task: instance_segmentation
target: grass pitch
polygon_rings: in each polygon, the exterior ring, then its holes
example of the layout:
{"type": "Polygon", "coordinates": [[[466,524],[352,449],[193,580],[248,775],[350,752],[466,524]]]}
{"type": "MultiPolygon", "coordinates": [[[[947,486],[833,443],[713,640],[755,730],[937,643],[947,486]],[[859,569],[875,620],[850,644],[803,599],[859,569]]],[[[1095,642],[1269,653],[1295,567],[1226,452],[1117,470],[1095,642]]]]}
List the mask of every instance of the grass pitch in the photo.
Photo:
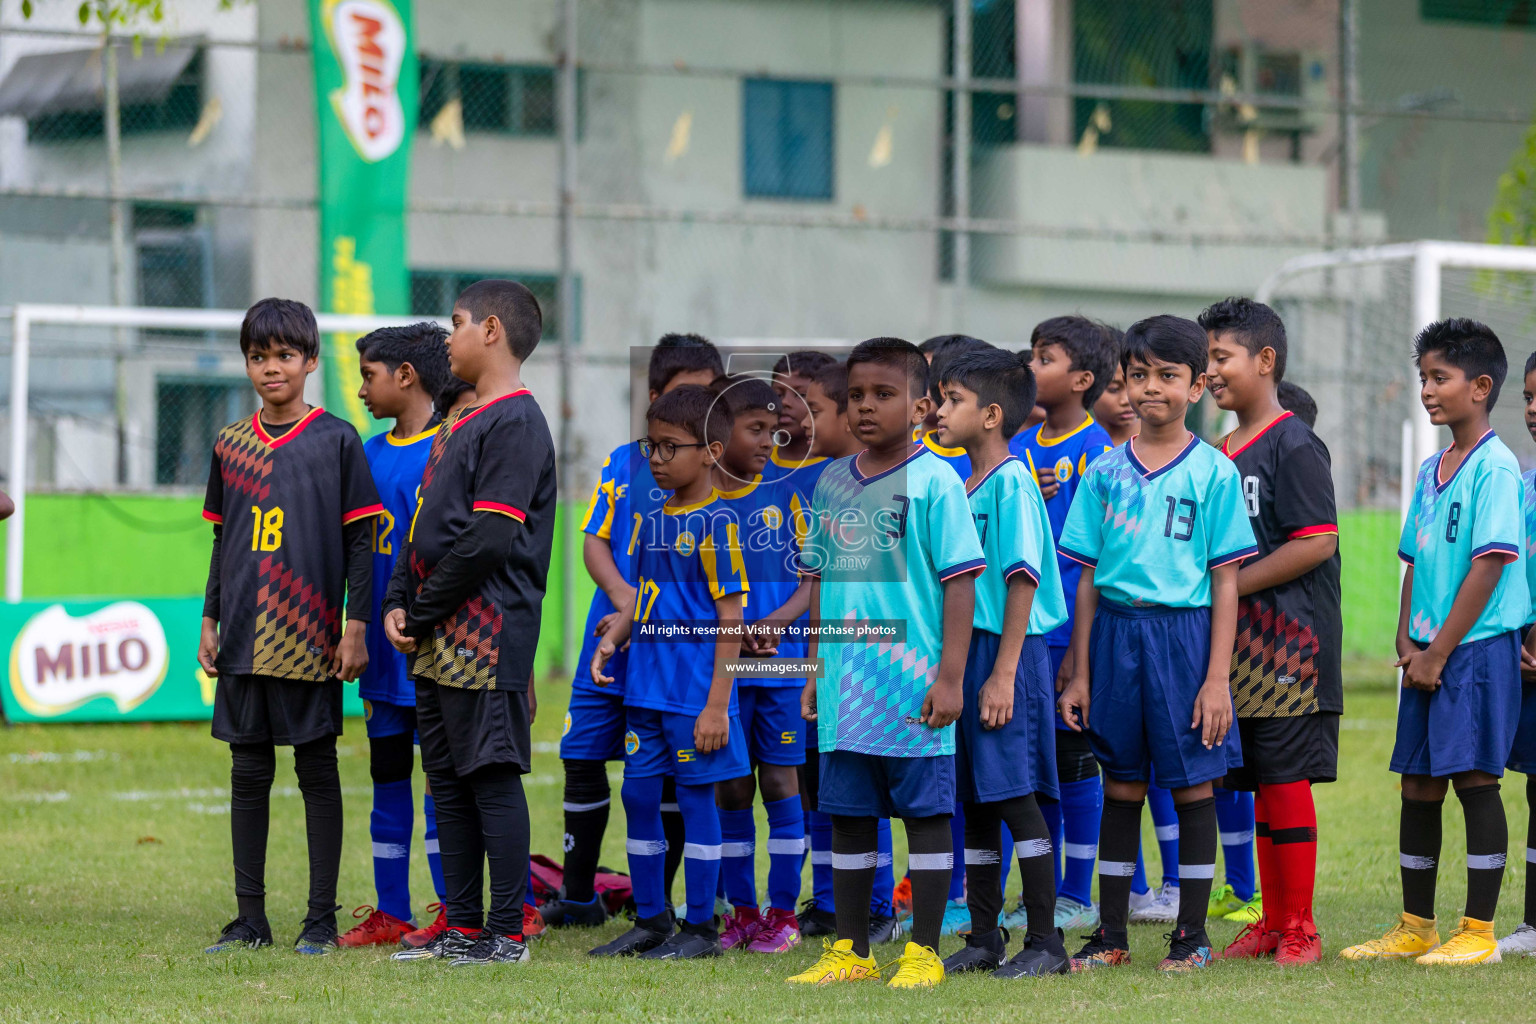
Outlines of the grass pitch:
{"type": "MultiPolygon", "coordinates": [[[[405,1021],[410,1019],[684,1021],[838,1020],[971,1021],[1190,1021],[1259,1014],[1279,1020],[1329,1022],[1416,1019],[1530,1020],[1536,961],[1430,971],[1409,963],[1358,966],[1333,959],[1341,946],[1380,934],[1397,911],[1397,780],[1385,770],[1393,739],[1394,697],[1387,668],[1352,673],[1341,743],[1341,782],[1317,789],[1321,839],[1317,904],[1327,961],[1283,973],[1268,963],[1220,963],[1194,976],[1161,976],[1152,969],[1165,947],[1161,925],[1132,927],[1133,966],[1084,976],[1004,983],[985,977],[954,977],[932,993],[894,993],[872,983],[803,991],[782,981],[815,957],[815,939],[785,957],[732,954],[712,962],[680,964],[591,962],[584,950],[623,930],[621,921],[596,932],[551,934],[535,946],[532,964],[456,971],[435,963],[394,964],[380,948],[305,959],[288,950],[303,914],[306,872],[300,802],[287,755],[280,755],[268,868],[268,907],[278,947],[217,957],[199,952],[234,913],[228,830],[228,751],[201,725],[15,727],[0,733],[0,1021],[405,1021]]],[[[347,907],[373,900],[367,821],[371,801],[363,723],[350,720],[340,746],[347,825],[340,891],[347,907]]],[[[560,767],[554,752],[567,693],[562,687],[544,687],[535,733],[539,746],[529,786],[535,850],[560,856],[560,767]]],[[[1526,823],[1523,778],[1512,775],[1505,786],[1512,846],[1497,927],[1502,935],[1521,919],[1526,823]]],[[[1464,893],[1462,826],[1457,802],[1447,799],[1440,906],[1442,925],[1454,925],[1464,893]]],[[[418,823],[412,878],[418,914],[431,897],[418,823]]],[[[616,799],[604,852],[607,864],[624,864],[622,812],[616,799]]],[[[1231,939],[1238,926],[1216,921],[1209,929],[1219,945],[1231,939]]],[[[1150,873],[1156,874],[1156,847],[1144,816],[1150,873]]]]}

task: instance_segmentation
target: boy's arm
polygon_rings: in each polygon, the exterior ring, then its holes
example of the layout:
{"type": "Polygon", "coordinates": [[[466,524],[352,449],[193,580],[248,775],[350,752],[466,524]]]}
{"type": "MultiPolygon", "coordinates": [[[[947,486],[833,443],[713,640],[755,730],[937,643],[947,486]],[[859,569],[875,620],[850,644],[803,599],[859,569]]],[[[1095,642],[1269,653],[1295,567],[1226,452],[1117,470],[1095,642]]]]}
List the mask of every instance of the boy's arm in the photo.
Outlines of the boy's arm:
{"type": "Polygon", "coordinates": [[[430,635],[436,625],[451,616],[510,555],[518,531],[524,526],[512,517],[493,511],[481,511],[474,514],[447,554],[435,567],[412,602],[402,631],[405,635],[419,639],[430,635]]]}
{"type": "Polygon", "coordinates": [[[1209,660],[1206,679],[1195,699],[1191,729],[1201,728],[1203,745],[1208,749],[1221,744],[1232,726],[1233,715],[1230,686],[1231,664],[1237,617],[1237,585],[1238,563],[1229,563],[1211,569],[1211,635],[1209,660]]]}
{"type": "Polygon", "coordinates": [[[979,711],[983,728],[996,729],[1008,724],[1013,714],[1015,677],[1028,631],[1028,626],[1037,584],[1027,572],[1017,571],[1009,579],[1001,638],[997,657],[988,679],[981,689],[979,711]]]}
{"type": "Polygon", "coordinates": [[[614,681],[614,677],[604,673],[603,669],[614,654],[628,643],[632,631],[633,613],[633,599],[619,607],[616,612],[607,617],[608,625],[603,633],[595,651],[589,668],[593,681],[599,685],[604,686],[614,681]]]}
{"type": "Polygon", "coordinates": [[[951,724],[960,716],[963,704],[963,677],[973,623],[975,596],[975,573],[968,571],[946,579],[943,584],[943,607],[941,653],[937,678],[928,691],[922,706],[921,719],[931,728],[942,728],[951,724]]]}
{"type": "Polygon", "coordinates": [[[786,628],[808,612],[810,601],[810,580],[802,578],[796,588],[782,605],[754,624],[754,628],[762,630],[744,636],[743,645],[745,650],[754,654],[771,653],[776,650],[779,639],[786,628]]]}
{"type": "Polygon", "coordinates": [[[337,649],[332,672],[338,678],[348,682],[357,679],[368,666],[366,631],[372,616],[372,540],[375,524],[373,516],[368,516],[343,525],[343,537],[347,552],[346,565],[347,590],[346,601],[346,626],[337,649]]]}
{"type": "Polygon", "coordinates": [[[583,534],[583,562],[590,576],[615,607],[621,607],[633,598],[634,589],[619,571],[613,556],[609,540],[593,534],[583,534]]]}
{"type": "Polygon", "coordinates": [[[1337,533],[1291,538],[1266,556],[1250,563],[1244,563],[1238,571],[1237,584],[1237,596],[1246,596],[1296,579],[1328,561],[1338,549],[1337,533]]]}
{"type": "MultiPolygon", "coordinates": [[[[820,614],[820,593],[821,581],[819,576],[803,577],[801,582],[809,584],[808,593],[808,610],[810,633],[807,639],[807,658],[813,660],[819,657],[819,638],[817,631],[820,614]]],[[[817,718],[817,698],[818,676],[814,674],[808,676],[806,685],[802,692],[802,703],[801,712],[803,720],[815,722],[817,718]]]]}
{"type": "Polygon", "coordinates": [[[717,598],[714,603],[720,628],[714,643],[711,684],[705,708],[696,721],[694,735],[696,748],[699,753],[710,753],[726,746],[729,740],[729,709],[731,694],[736,681],[726,670],[726,663],[737,658],[741,642],[739,628],[743,622],[742,593],[736,592],[717,598]]]}
{"type": "Polygon", "coordinates": [[[1408,656],[1418,650],[1417,645],[1410,639],[1409,624],[1411,620],[1411,601],[1414,577],[1414,565],[1406,564],[1400,592],[1400,609],[1395,647],[1399,658],[1398,667],[1404,665],[1408,656]]]}
{"type": "Polygon", "coordinates": [[[1094,581],[1095,566],[1083,565],[1076,594],[1069,656],[1072,663],[1071,680],[1058,698],[1058,708],[1063,721],[1074,731],[1081,732],[1088,724],[1090,699],[1089,676],[1089,639],[1100,593],[1094,581]]]}
{"type": "MultiPolygon", "coordinates": [[[[1399,658],[1398,665],[1404,669],[1403,685],[1431,691],[1440,686],[1440,675],[1446,661],[1476,623],[1498,583],[1506,563],[1494,554],[1473,559],[1445,621],[1431,643],[1423,651],[1413,650],[1399,658]]],[[[1411,578],[1411,566],[1404,587],[1411,578]]]]}
{"type": "Polygon", "coordinates": [[[215,524],[213,528],[214,538],[210,560],[209,574],[205,587],[205,598],[197,659],[204,671],[211,676],[218,675],[215,664],[219,649],[218,621],[220,617],[222,525],[215,524]]]}
{"type": "Polygon", "coordinates": [[[400,653],[410,653],[416,651],[416,641],[402,632],[405,625],[407,596],[409,585],[408,554],[408,544],[402,544],[394,565],[382,606],[382,625],[387,639],[400,653]]]}
{"type": "Polygon", "coordinates": [[[1315,435],[1307,433],[1278,459],[1273,487],[1273,509],[1275,521],[1287,540],[1265,557],[1243,563],[1238,572],[1238,595],[1244,596],[1294,580],[1329,560],[1338,549],[1337,513],[1327,449],[1315,435]]]}

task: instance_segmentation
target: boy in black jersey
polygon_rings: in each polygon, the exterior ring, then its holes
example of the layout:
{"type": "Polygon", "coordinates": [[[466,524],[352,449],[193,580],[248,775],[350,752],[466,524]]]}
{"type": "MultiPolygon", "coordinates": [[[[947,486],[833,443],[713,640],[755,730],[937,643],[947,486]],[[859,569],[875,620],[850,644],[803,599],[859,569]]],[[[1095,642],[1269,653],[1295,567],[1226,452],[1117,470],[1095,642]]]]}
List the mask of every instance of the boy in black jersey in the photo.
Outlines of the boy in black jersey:
{"type": "Polygon", "coordinates": [[[1220,407],[1237,412],[1239,426],[1219,444],[1240,470],[1244,500],[1260,553],[1238,569],[1239,610],[1231,680],[1244,764],[1225,778],[1226,788],[1255,791],[1256,849],[1264,911],[1221,955],[1226,958],[1273,956],[1281,966],[1317,961],[1321,948],[1312,913],[1318,827],[1310,786],[1336,778],[1339,720],[1342,709],[1340,572],[1337,520],[1328,449],[1312,430],[1281,404],[1277,392],[1284,374],[1287,348],[1284,326],[1272,308],[1245,298],[1231,298],[1205,309],[1198,321],[1208,334],[1210,391],[1220,407]]]}
{"type": "Polygon", "coordinates": [[[543,323],[537,301],[524,286],[507,280],[483,280],[467,288],[455,303],[448,346],[451,372],[475,389],[475,404],[458,409],[441,425],[432,444],[410,530],[384,602],[384,627],[392,644],[414,657],[410,671],[416,682],[417,725],[423,763],[436,803],[448,929],[429,945],[396,953],[398,959],[451,958],[455,965],[526,961],[529,957],[522,925],[528,865],[529,820],[521,776],[530,770],[531,679],[552,544],[556,496],[554,447],[543,414],[520,378],[521,366],[539,342],[543,323]],[[482,913],[482,869],[489,861],[491,899],[488,916],[482,913]]]}
{"type": "Polygon", "coordinates": [[[275,745],[291,745],[305,806],[310,866],[308,910],[295,951],[323,955],[336,945],[336,892],[342,837],[341,798],[335,739],[342,731],[342,680],[355,680],[368,663],[364,634],[370,617],[372,520],[382,509],[358,434],[350,424],[304,403],[304,381],[318,366],[319,334],[312,310],[295,300],[264,299],[249,309],[239,335],[248,375],[261,398],[262,410],[221,430],[215,443],[203,517],[215,525],[198,661],[216,679],[212,734],[231,745],[231,821],[238,913],[207,953],[259,947],[273,942],[263,903],[270,792],[275,774],[275,745]],[[344,592],[347,629],[342,630],[344,592]]]}

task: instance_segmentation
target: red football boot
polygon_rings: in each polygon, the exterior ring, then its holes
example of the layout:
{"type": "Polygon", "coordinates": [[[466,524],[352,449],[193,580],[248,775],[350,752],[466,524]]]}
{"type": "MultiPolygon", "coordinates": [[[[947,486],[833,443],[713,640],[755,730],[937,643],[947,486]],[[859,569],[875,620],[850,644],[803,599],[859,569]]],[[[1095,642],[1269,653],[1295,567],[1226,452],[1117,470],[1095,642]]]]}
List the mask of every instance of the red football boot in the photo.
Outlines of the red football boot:
{"type": "Polygon", "coordinates": [[[414,925],[365,904],[354,911],[354,918],[363,918],[362,922],[336,938],[338,947],[348,948],[397,943],[407,934],[413,931],[414,925]]]}
{"type": "Polygon", "coordinates": [[[437,910],[437,916],[431,924],[423,928],[408,932],[400,937],[399,943],[402,948],[409,949],[423,948],[435,940],[447,929],[446,912],[441,903],[434,903],[427,906],[428,913],[437,910]]]}
{"type": "Polygon", "coordinates": [[[1321,940],[1312,920],[1308,917],[1300,920],[1280,933],[1278,948],[1275,953],[1275,962],[1277,966],[1291,966],[1318,962],[1321,958],[1321,940]]]}
{"type": "Polygon", "coordinates": [[[1272,929],[1265,918],[1261,917],[1259,921],[1247,924],[1230,945],[1217,955],[1216,959],[1252,959],[1274,955],[1281,941],[1281,932],[1272,929]]]}
{"type": "Polygon", "coordinates": [[[541,937],[546,928],[546,924],[539,910],[526,902],[523,907],[523,937],[525,942],[531,942],[535,939],[541,937]]]}

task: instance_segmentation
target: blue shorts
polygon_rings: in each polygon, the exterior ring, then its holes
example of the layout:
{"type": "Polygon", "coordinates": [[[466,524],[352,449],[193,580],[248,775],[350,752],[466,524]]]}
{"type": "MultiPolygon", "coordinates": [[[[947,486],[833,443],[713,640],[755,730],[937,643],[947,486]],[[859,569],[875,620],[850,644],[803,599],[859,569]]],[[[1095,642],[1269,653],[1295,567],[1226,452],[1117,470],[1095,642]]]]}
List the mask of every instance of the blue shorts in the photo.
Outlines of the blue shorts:
{"type": "Polygon", "coordinates": [[[980,712],[980,691],[992,672],[1001,639],[997,633],[973,629],[963,685],[963,707],[956,734],[955,772],[958,798],[963,802],[989,803],[1035,793],[1054,799],[1059,799],[1053,718],[1055,694],[1049,675],[1050,659],[1042,636],[1027,636],[1014,676],[1013,718],[1001,728],[989,730],[982,727],[980,712]]]}
{"type": "Polygon", "coordinates": [[[626,728],[626,718],[622,695],[582,688],[573,690],[564,722],[559,754],[562,760],[622,760],[624,756],[624,735],[626,728]]]}
{"type": "Polygon", "coordinates": [[[698,715],[676,713],[644,708],[626,707],[627,729],[624,739],[625,776],[639,778],[673,774],[679,784],[702,785],[744,777],[751,773],[747,744],[738,715],[729,717],[729,738],[726,746],[711,753],[701,754],[695,750],[694,731],[698,715]]]}
{"type": "Polygon", "coordinates": [[[807,724],[801,716],[801,689],[797,687],[764,687],[744,685],[738,681],[737,694],[740,721],[747,738],[751,762],[797,767],[805,762],[804,739],[807,724]]]}
{"type": "Polygon", "coordinates": [[[1519,675],[1520,633],[1513,631],[1459,645],[1447,660],[1441,674],[1441,686],[1431,692],[1410,688],[1402,689],[1390,770],[1397,773],[1443,777],[1474,769],[1500,777],[1513,756],[1517,725],[1522,714],[1522,685],[1519,675]]]}
{"type": "Polygon", "coordinates": [[[950,755],[904,758],[835,750],[821,752],[819,762],[819,781],[817,808],[822,813],[846,816],[920,818],[953,815],[955,804],[955,759],[950,755]]]}
{"type": "Polygon", "coordinates": [[[1047,647],[1052,695],[1053,699],[1053,711],[1054,727],[1059,730],[1072,731],[1059,714],[1054,712],[1055,700],[1058,695],[1055,689],[1055,684],[1059,674],[1061,666],[1070,649],[1069,647],[1047,647]]]}
{"type": "Polygon", "coordinates": [[[409,732],[414,734],[416,729],[416,710],[414,702],[410,705],[404,705],[368,699],[363,701],[366,735],[370,738],[379,738],[398,735],[409,732]]]}
{"type": "Polygon", "coordinates": [[[1210,609],[1126,605],[1100,597],[1090,636],[1090,703],[1087,730],[1096,759],[1110,778],[1121,781],[1149,781],[1154,767],[1159,786],[1176,790],[1217,779],[1243,763],[1236,719],[1222,744],[1208,749],[1202,743],[1201,730],[1190,728],[1196,698],[1205,681],[1210,659],[1210,609]]]}

